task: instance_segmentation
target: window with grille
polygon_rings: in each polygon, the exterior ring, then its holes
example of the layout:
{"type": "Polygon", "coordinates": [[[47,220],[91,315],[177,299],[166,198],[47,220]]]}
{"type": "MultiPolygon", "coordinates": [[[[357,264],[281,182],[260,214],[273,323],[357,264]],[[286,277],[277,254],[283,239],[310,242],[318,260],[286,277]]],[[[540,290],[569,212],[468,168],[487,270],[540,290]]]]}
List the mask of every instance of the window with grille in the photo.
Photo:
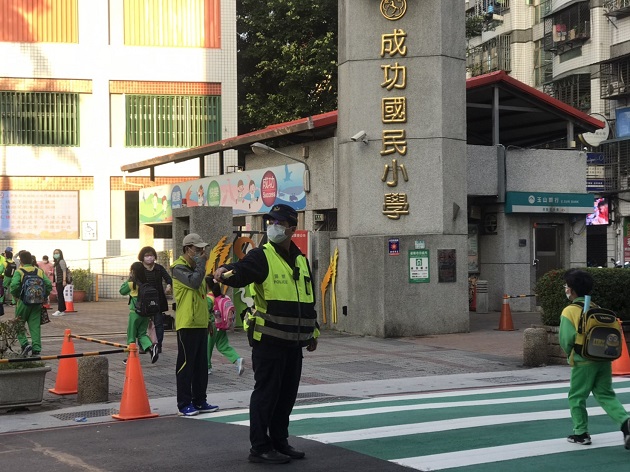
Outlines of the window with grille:
{"type": "Polygon", "coordinates": [[[79,94],[73,93],[32,92],[0,91],[0,145],[62,146],[79,146],[79,94]]]}
{"type": "Polygon", "coordinates": [[[510,58],[510,35],[499,35],[480,45],[467,50],[467,68],[473,77],[495,71],[503,70],[509,73],[511,69],[510,58]]]}
{"type": "Polygon", "coordinates": [[[574,48],[581,47],[582,44],[590,38],[590,9],[588,1],[579,1],[576,3],[568,3],[566,8],[552,13],[545,17],[544,26],[545,49],[553,52],[557,54],[561,54],[574,48]]]}
{"type": "Polygon", "coordinates": [[[145,95],[126,95],[125,103],[127,119],[126,128],[126,147],[193,147],[221,140],[221,100],[219,96],[167,96],[145,95]]]}
{"type": "Polygon", "coordinates": [[[549,95],[567,104],[584,112],[589,112],[591,105],[591,91],[590,87],[591,78],[589,74],[575,74],[549,84],[545,84],[543,91],[549,95]]]}
{"type": "Polygon", "coordinates": [[[535,42],[534,61],[535,87],[538,87],[553,80],[553,54],[549,51],[545,51],[542,39],[535,42]]]}

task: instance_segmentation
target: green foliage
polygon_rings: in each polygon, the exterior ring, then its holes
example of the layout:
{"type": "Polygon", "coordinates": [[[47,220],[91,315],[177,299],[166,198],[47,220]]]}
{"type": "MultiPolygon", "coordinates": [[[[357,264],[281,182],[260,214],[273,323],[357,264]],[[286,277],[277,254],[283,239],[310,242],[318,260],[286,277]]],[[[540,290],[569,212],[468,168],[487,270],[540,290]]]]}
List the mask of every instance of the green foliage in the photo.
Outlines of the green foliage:
{"type": "MultiPolygon", "coordinates": [[[[630,321],[630,270],[606,268],[583,268],[593,277],[594,285],[592,296],[592,301],[599,306],[613,310],[624,321],[630,321]]],[[[569,304],[564,292],[564,274],[567,270],[552,270],[541,277],[537,283],[535,291],[542,309],[541,321],[546,325],[555,326],[559,325],[562,310],[569,304]]]]}
{"type": "MultiPolygon", "coordinates": [[[[18,334],[25,332],[25,322],[16,318],[0,321],[0,359],[5,359],[18,357],[18,353],[21,349],[17,339],[18,334]]],[[[26,362],[20,362],[0,363],[0,370],[8,370],[25,369],[39,367],[43,367],[45,364],[39,361],[30,361],[26,362]]]]}
{"type": "Polygon", "coordinates": [[[239,130],[241,134],[273,124],[335,110],[337,106],[337,41],[338,9],[337,0],[322,0],[315,2],[307,0],[237,0],[237,21],[239,130]]]}
{"type": "Polygon", "coordinates": [[[480,36],[483,30],[484,22],[484,18],[481,16],[470,16],[466,18],[466,38],[469,39],[476,36],[480,36]]]}
{"type": "Polygon", "coordinates": [[[0,321],[0,359],[8,358],[9,352],[15,352],[14,349],[17,344],[18,334],[25,332],[25,326],[24,322],[16,318],[0,321]]]}
{"type": "Polygon", "coordinates": [[[72,269],[72,285],[74,286],[74,290],[77,290],[89,292],[93,282],[92,274],[89,269],[81,269],[72,269]]]}

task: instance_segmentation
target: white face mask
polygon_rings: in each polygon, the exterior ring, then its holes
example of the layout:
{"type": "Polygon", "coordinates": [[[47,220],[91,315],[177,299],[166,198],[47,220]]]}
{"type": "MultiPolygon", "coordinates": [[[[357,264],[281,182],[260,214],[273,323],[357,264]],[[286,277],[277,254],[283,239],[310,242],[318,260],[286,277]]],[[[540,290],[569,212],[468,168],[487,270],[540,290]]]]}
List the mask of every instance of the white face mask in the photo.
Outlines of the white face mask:
{"type": "Polygon", "coordinates": [[[150,265],[154,263],[155,259],[153,256],[145,256],[144,259],[144,263],[148,265],[150,265]]]}
{"type": "Polygon", "coordinates": [[[274,243],[278,244],[286,240],[288,236],[285,233],[285,227],[281,225],[271,224],[267,226],[267,236],[270,241],[274,243]]]}
{"type": "Polygon", "coordinates": [[[568,300],[571,300],[571,293],[565,293],[566,296],[568,300]]]}

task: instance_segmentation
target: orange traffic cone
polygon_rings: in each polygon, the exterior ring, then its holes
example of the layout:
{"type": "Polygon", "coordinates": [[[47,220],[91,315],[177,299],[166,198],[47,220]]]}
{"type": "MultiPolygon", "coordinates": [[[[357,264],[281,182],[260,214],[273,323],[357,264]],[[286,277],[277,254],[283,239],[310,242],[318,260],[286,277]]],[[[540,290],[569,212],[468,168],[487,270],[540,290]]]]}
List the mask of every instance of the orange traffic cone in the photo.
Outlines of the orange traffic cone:
{"type": "MultiPolygon", "coordinates": [[[[66,358],[59,360],[59,364],[57,376],[54,389],[49,389],[49,392],[59,395],[78,394],[78,363],[77,358],[66,358]]],[[[66,329],[64,333],[64,339],[61,351],[61,355],[71,354],[75,354],[74,344],[70,335],[72,330],[66,329]]]]}
{"type": "Polygon", "coordinates": [[[514,329],[511,315],[511,311],[509,303],[509,297],[506,293],[503,298],[503,302],[498,331],[513,331],[514,329]]]}
{"type": "Polygon", "coordinates": [[[129,420],[156,417],[160,415],[151,412],[141,366],[138,354],[138,349],[135,343],[131,343],[128,348],[130,350],[126,367],[126,372],[119,414],[112,415],[113,418],[121,420],[129,420]]]}
{"type": "MultiPolygon", "coordinates": [[[[612,362],[612,375],[630,375],[630,356],[628,352],[627,346],[622,326],[621,334],[622,332],[622,345],[621,343],[622,351],[622,355],[617,359],[612,362]]],[[[622,324],[621,320],[618,321],[622,324]]]]}
{"type": "Polygon", "coordinates": [[[73,301],[65,301],[66,309],[64,313],[76,313],[76,311],[74,308],[74,306],[73,301]]]}

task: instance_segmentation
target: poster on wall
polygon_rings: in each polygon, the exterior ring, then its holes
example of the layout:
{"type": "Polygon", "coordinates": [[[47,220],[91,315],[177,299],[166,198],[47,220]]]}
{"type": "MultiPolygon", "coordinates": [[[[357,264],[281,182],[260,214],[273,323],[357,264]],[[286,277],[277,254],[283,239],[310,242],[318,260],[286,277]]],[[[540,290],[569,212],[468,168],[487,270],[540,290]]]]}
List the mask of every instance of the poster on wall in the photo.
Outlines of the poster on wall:
{"type": "Polygon", "coordinates": [[[478,226],[468,224],[468,273],[479,273],[479,235],[478,226]]]}
{"type": "Polygon", "coordinates": [[[456,249],[438,249],[438,282],[443,283],[456,282],[456,249]]]}
{"type": "Polygon", "coordinates": [[[19,239],[32,240],[51,239],[79,239],[79,191],[33,191],[11,190],[9,191],[0,191],[0,239],[19,239]]]}
{"type": "Polygon", "coordinates": [[[303,183],[305,165],[297,163],[263,169],[259,169],[192,180],[176,184],[170,184],[141,189],[139,203],[140,224],[172,223],[172,209],[197,206],[224,207],[232,207],[234,215],[260,214],[269,212],[273,205],[281,203],[286,204],[299,211],[306,207],[306,194],[303,183]]]}

